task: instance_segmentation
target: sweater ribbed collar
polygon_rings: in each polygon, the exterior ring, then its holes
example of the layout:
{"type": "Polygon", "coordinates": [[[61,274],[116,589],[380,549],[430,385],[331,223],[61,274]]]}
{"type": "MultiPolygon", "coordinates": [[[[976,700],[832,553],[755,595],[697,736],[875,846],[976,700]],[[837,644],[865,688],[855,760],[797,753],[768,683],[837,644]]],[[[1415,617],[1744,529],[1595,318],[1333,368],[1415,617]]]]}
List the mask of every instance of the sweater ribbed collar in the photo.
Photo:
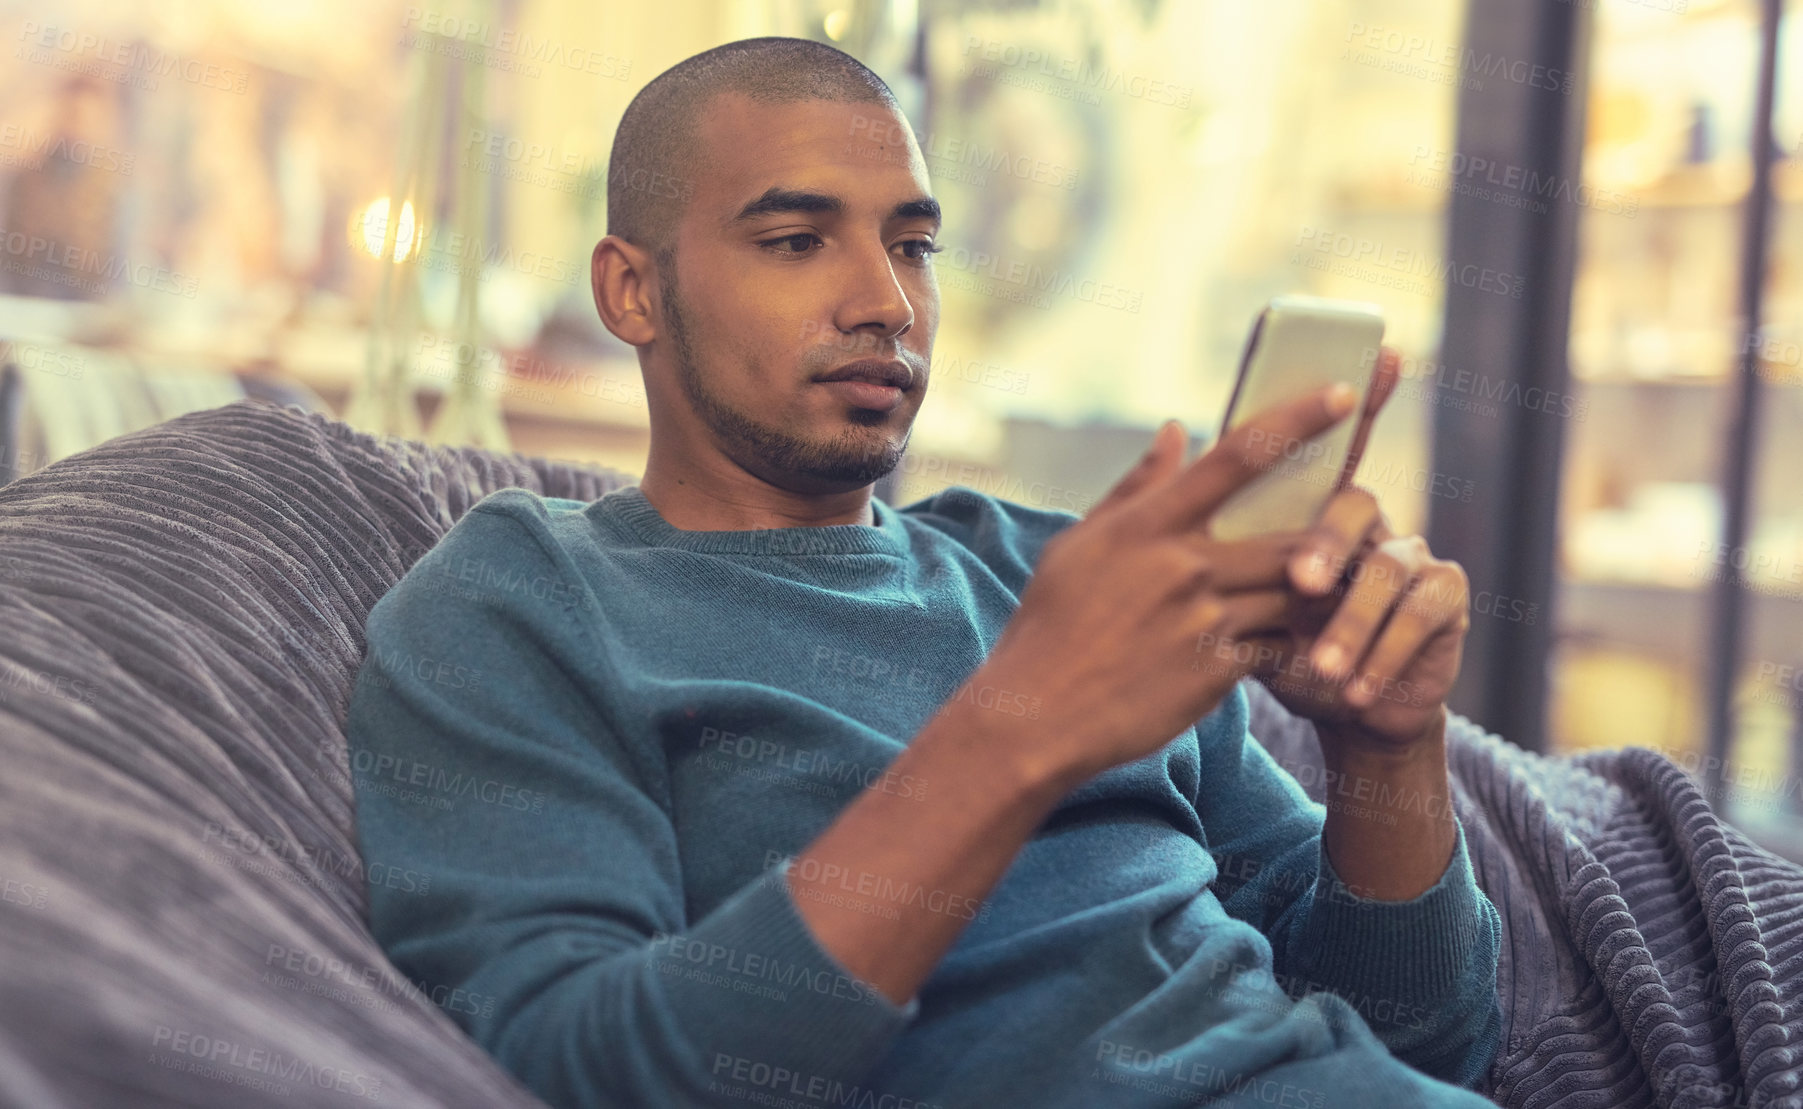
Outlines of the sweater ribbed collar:
{"type": "Polygon", "coordinates": [[[668,523],[635,484],[615,490],[596,500],[591,509],[603,518],[613,521],[647,545],[704,553],[788,556],[870,554],[906,559],[910,546],[907,533],[899,513],[877,497],[871,498],[874,526],[850,524],[745,530],[682,530],[668,523]]]}

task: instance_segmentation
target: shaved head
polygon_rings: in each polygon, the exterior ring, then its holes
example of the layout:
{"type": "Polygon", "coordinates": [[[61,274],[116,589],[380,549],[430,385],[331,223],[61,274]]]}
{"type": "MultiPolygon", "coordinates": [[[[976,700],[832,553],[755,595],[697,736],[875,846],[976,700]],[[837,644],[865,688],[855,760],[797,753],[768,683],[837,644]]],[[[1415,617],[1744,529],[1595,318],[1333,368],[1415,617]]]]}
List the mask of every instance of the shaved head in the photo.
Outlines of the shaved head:
{"type": "Polygon", "coordinates": [[[673,268],[675,228],[691,195],[700,151],[699,123],[713,101],[722,94],[737,93],[759,104],[779,104],[812,100],[878,104],[899,113],[899,105],[885,81],[855,58],[829,45],[798,38],[761,37],[727,43],[684,60],[649,82],[630,102],[617,128],[608,163],[607,232],[653,253],[662,265],[673,268]]]}
{"type": "Polygon", "coordinates": [[[610,333],[638,349],[652,431],[642,488],[677,528],[872,521],[871,483],[897,466],[927,387],[940,298],[932,265],[942,218],[912,126],[882,78],[841,50],[801,38],[758,38],[726,44],[682,61],[647,84],[629,104],[615,135],[608,172],[608,230],[590,256],[596,309],[610,333]]]}

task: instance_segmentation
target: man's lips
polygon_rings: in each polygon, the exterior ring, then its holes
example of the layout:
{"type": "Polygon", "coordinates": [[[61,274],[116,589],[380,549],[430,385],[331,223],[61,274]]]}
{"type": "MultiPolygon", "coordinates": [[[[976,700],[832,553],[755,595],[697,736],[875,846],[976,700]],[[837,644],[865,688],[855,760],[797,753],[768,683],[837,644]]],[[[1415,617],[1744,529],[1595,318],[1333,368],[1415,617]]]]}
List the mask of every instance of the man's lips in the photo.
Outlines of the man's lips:
{"type": "Polygon", "coordinates": [[[816,378],[816,382],[859,381],[876,385],[887,386],[906,391],[912,387],[914,375],[906,363],[898,360],[864,359],[842,365],[816,378]]]}

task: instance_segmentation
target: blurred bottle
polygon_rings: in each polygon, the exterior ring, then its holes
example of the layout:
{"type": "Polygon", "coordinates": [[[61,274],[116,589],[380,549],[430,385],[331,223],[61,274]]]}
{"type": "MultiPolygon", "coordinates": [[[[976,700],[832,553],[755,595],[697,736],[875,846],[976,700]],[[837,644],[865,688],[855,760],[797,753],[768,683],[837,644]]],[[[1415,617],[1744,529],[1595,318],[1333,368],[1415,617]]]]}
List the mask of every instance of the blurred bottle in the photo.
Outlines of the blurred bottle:
{"type": "Polygon", "coordinates": [[[1698,99],[1691,104],[1691,120],[1688,131],[1685,153],[1685,165],[1703,165],[1713,160],[1716,141],[1712,105],[1698,99]]]}

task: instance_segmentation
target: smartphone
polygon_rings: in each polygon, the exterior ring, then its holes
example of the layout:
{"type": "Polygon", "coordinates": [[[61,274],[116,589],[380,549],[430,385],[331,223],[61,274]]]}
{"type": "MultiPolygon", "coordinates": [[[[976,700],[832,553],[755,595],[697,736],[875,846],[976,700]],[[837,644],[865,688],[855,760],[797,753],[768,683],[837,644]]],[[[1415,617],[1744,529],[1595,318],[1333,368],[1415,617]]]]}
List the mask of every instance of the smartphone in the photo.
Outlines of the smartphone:
{"type": "Polygon", "coordinates": [[[1349,383],[1361,399],[1351,414],[1326,432],[1287,451],[1282,461],[1235,492],[1210,518],[1210,534],[1217,539],[1232,540],[1275,531],[1308,529],[1341,483],[1348,451],[1374,375],[1384,331],[1382,310],[1371,303],[1293,295],[1274,298],[1261,312],[1251,331],[1221,426],[1221,436],[1268,407],[1337,382],[1349,383]]]}

